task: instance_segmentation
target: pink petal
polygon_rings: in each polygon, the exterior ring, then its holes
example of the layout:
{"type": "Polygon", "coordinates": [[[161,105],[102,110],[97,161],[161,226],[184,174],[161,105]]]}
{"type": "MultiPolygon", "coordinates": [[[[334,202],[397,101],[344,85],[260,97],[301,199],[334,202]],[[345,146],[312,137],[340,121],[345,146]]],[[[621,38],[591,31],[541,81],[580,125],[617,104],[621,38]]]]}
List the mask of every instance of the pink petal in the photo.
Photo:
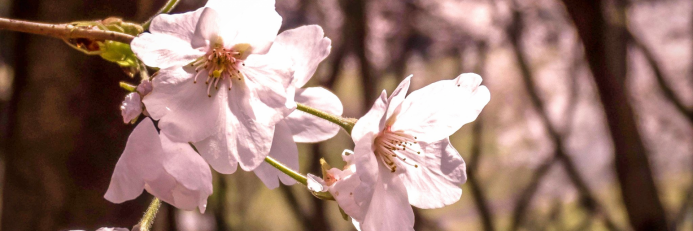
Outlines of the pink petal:
{"type": "Polygon", "coordinates": [[[396,116],[400,109],[401,105],[404,100],[410,85],[412,74],[404,79],[392,93],[388,99],[388,108],[386,118],[389,120],[393,120],[388,122],[390,125],[394,120],[393,115],[396,116]]]}
{"type": "Polygon", "coordinates": [[[175,178],[179,186],[177,192],[173,194],[175,202],[180,206],[184,205],[192,207],[198,206],[204,212],[207,197],[212,194],[212,176],[209,166],[205,160],[191,148],[188,143],[175,143],[171,141],[163,134],[160,134],[161,142],[164,154],[167,154],[164,163],[164,168],[168,174],[175,178]],[[177,196],[179,195],[187,195],[185,196],[177,196]]]}
{"type": "Polygon", "coordinates": [[[104,197],[108,200],[117,203],[133,199],[140,195],[143,188],[162,200],[182,209],[193,209],[198,206],[203,212],[207,197],[212,194],[211,173],[208,167],[187,143],[173,143],[164,136],[159,136],[151,120],[142,121],[133,131],[129,138],[124,151],[116,166],[109,188],[104,197]]]}
{"type": "Polygon", "coordinates": [[[263,162],[265,157],[269,154],[275,130],[276,121],[272,118],[282,118],[280,112],[274,108],[262,103],[253,93],[252,88],[245,88],[236,84],[229,93],[229,99],[228,106],[231,112],[226,117],[226,125],[230,132],[226,133],[227,142],[236,144],[236,150],[230,150],[230,154],[240,163],[241,168],[246,171],[252,171],[263,162]]]}
{"type": "Polygon", "coordinates": [[[393,130],[404,130],[410,135],[417,136],[420,141],[432,142],[444,139],[460,129],[462,125],[474,121],[483,108],[488,102],[490,98],[490,94],[488,90],[485,86],[478,86],[481,82],[481,77],[475,74],[467,73],[459,76],[454,80],[444,80],[436,82],[413,92],[406,98],[402,104],[401,112],[392,127],[393,130]]]}
{"type": "Polygon", "coordinates": [[[353,157],[354,164],[361,183],[356,193],[355,199],[359,204],[368,202],[372,196],[372,192],[378,179],[379,171],[379,166],[380,164],[372,149],[372,142],[374,138],[372,133],[367,133],[362,139],[355,141],[355,145],[353,157]]]}
{"type": "Polygon", "coordinates": [[[341,178],[328,189],[344,212],[353,218],[359,220],[363,220],[364,218],[366,208],[360,205],[355,198],[358,187],[361,183],[358,175],[351,173],[353,174],[341,174],[341,178]]]}
{"type": "Polygon", "coordinates": [[[388,106],[387,95],[384,89],[380,97],[377,99],[372,107],[364,116],[359,119],[352,130],[351,136],[355,143],[363,137],[368,133],[377,134],[384,128],[385,123],[385,116],[388,106]]]}
{"type": "Polygon", "coordinates": [[[237,169],[238,163],[236,151],[236,139],[234,138],[236,133],[231,127],[221,126],[219,132],[201,141],[193,143],[202,157],[211,165],[213,169],[222,174],[233,174],[237,169]]]}
{"type": "MultiPolygon", "coordinates": [[[[299,167],[298,153],[298,149],[291,136],[291,131],[284,121],[277,123],[271,149],[269,155],[271,157],[290,168],[294,170],[298,171],[299,167]]],[[[292,178],[265,162],[263,162],[253,171],[269,189],[273,189],[279,186],[279,180],[286,185],[292,185],[297,182],[292,178]]]]}
{"type": "Polygon", "coordinates": [[[316,25],[309,25],[287,30],[279,34],[276,38],[268,54],[277,55],[284,55],[293,61],[294,76],[294,80],[292,85],[298,88],[302,87],[308,82],[315,72],[320,62],[324,60],[329,55],[331,47],[331,40],[324,37],[324,33],[321,27],[316,25]]]}
{"type": "Polygon", "coordinates": [[[121,114],[123,118],[124,123],[129,123],[134,120],[137,119],[142,112],[142,105],[139,94],[135,92],[127,94],[121,105],[121,114]]]}
{"type": "Polygon", "coordinates": [[[364,219],[360,227],[364,230],[394,231],[409,230],[413,230],[414,220],[413,210],[409,204],[407,197],[407,191],[400,179],[395,174],[391,174],[387,168],[381,165],[380,168],[379,180],[374,184],[375,189],[366,214],[364,219]]]}
{"type": "MultiPolygon", "coordinates": [[[[294,142],[305,143],[320,142],[334,137],[340,130],[339,126],[326,120],[299,110],[294,110],[285,120],[293,135],[294,142]]],[[[299,89],[296,90],[295,101],[324,111],[336,115],[342,115],[343,109],[342,103],[337,96],[328,90],[320,87],[309,87],[311,88],[299,89]]]]}
{"type": "Polygon", "coordinates": [[[204,79],[198,79],[198,83],[194,83],[193,76],[195,72],[190,68],[171,68],[160,70],[158,76],[153,79],[153,91],[145,97],[143,101],[151,117],[159,121],[159,128],[172,140],[178,142],[197,142],[219,132],[219,129],[224,122],[222,116],[228,100],[226,80],[221,82],[219,90],[211,90],[212,97],[207,96],[208,85],[205,84],[204,79]]]}
{"type": "Polygon", "coordinates": [[[466,181],[466,168],[463,159],[450,143],[448,138],[432,143],[419,142],[423,151],[420,155],[406,156],[409,160],[417,163],[418,167],[414,167],[409,165],[399,165],[407,168],[399,175],[407,190],[410,204],[423,209],[440,208],[454,203],[459,200],[462,194],[462,190],[459,185],[466,181]]]}

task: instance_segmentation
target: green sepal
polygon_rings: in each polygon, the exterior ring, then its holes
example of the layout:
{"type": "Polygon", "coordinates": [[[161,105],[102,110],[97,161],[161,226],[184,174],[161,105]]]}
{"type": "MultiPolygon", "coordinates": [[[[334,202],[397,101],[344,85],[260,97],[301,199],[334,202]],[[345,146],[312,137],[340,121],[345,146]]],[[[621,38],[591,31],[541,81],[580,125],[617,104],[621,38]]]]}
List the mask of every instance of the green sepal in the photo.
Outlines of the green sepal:
{"type": "Polygon", "coordinates": [[[338,207],[343,219],[346,221],[349,221],[349,215],[347,215],[343,209],[339,206],[338,207]]]}

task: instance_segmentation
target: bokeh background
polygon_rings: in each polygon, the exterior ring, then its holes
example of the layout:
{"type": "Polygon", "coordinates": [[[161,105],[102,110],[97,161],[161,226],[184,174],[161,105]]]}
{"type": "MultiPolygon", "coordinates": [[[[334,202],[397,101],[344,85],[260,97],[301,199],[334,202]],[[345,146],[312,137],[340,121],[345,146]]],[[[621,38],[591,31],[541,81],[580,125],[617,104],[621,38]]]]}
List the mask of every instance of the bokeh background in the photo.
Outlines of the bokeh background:
{"type": "MultiPolygon", "coordinates": [[[[346,116],[358,118],[366,112],[382,88],[390,91],[407,75],[414,74],[412,89],[468,71],[481,74],[493,97],[476,121],[466,125],[450,138],[467,163],[468,179],[460,202],[441,209],[416,211],[416,230],[693,230],[693,1],[681,0],[592,0],[588,1],[528,0],[277,0],[277,10],[284,19],[282,30],[317,23],[333,41],[331,54],[321,65],[308,86],[323,86],[335,92],[344,103],[346,116]]],[[[120,68],[95,56],[86,56],[54,38],[0,31],[0,160],[1,230],[36,230],[93,229],[104,226],[131,227],[139,220],[152,196],[146,193],[133,201],[115,205],[103,199],[113,169],[133,125],[123,124],[118,107],[126,93],[118,87],[118,81],[138,82],[126,76],[120,68]]],[[[157,230],[354,230],[350,223],[342,219],[335,203],[317,200],[299,185],[269,190],[251,173],[240,171],[232,175],[215,175],[214,190],[206,213],[182,211],[164,204],[153,229],[157,230]]],[[[64,22],[121,17],[128,21],[143,22],[165,3],[161,0],[0,0],[0,16],[49,22],[64,22]]],[[[344,132],[324,143],[300,145],[301,172],[319,174],[319,157],[325,157],[332,166],[342,166],[340,151],[354,147],[348,135],[344,132]]],[[[204,5],[205,0],[183,0],[174,12],[188,12],[204,5]]]]}

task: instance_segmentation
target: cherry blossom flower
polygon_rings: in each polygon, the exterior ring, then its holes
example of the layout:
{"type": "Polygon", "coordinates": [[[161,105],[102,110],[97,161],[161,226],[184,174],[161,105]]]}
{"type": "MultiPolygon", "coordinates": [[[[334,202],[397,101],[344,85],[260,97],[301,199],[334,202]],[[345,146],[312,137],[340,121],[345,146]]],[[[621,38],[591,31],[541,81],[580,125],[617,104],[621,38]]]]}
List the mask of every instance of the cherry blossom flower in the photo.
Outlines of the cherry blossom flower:
{"type": "MultiPolygon", "coordinates": [[[[311,25],[285,31],[278,35],[268,54],[282,53],[295,54],[291,56],[294,70],[293,81],[290,87],[295,88],[294,102],[302,103],[335,115],[342,115],[343,107],[338,97],[326,89],[319,87],[300,88],[306,84],[316,71],[318,64],[328,56],[331,48],[331,41],[324,37],[324,32],[319,26],[311,25]]],[[[335,124],[310,114],[296,110],[287,117],[277,123],[271,149],[269,155],[294,170],[298,170],[298,152],[296,142],[309,143],[324,141],[335,136],[341,128],[335,124]]],[[[295,184],[294,180],[267,163],[263,163],[254,171],[267,187],[271,189],[278,187],[280,181],[287,185],[295,184]]]]}
{"type": "Polygon", "coordinates": [[[328,169],[323,171],[323,179],[311,174],[308,174],[308,189],[314,192],[330,192],[342,210],[354,220],[358,222],[363,221],[365,210],[361,203],[357,203],[354,197],[354,193],[361,182],[356,172],[356,167],[353,163],[353,152],[346,150],[342,153],[342,157],[346,164],[342,170],[335,168],[328,169]]]}
{"type": "Polygon", "coordinates": [[[158,134],[151,120],[145,119],[135,128],[128,139],[125,149],[116,166],[108,189],[104,197],[111,202],[119,203],[136,198],[145,189],[153,195],[162,200],[179,208],[190,210],[198,207],[202,213],[205,209],[207,198],[212,192],[212,178],[209,166],[201,156],[195,152],[189,144],[172,142],[165,134],[158,134]]]}
{"type": "Polygon", "coordinates": [[[294,73],[290,56],[299,54],[290,54],[279,52],[267,54],[276,36],[282,20],[274,8],[274,1],[217,1],[209,1],[208,6],[192,12],[170,15],[160,15],[154,18],[149,29],[151,33],[143,33],[133,40],[131,46],[136,55],[147,65],[160,68],[159,74],[152,80],[153,90],[143,101],[151,117],[159,121],[158,126],[167,137],[176,142],[192,142],[206,161],[217,171],[228,174],[233,173],[239,164],[246,172],[255,169],[269,153],[275,133],[275,125],[291,113],[295,108],[293,88],[290,87],[294,73]]]}
{"type": "Polygon", "coordinates": [[[448,137],[465,124],[474,121],[491,97],[486,86],[480,86],[482,78],[474,73],[462,74],[453,80],[442,80],[415,91],[405,97],[409,87],[411,77],[406,78],[388,99],[384,90],[368,113],[357,121],[352,131],[352,137],[355,143],[354,163],[361,183],[356,191],[356,201],[367,208],[363,221],[360,225],[363,230],[413,230],[414,216],[411,205],[421,208],[438,208],[454,203],[460,199],[462,191],[459,185],[466,181],[466,170],[464,162],[459,154],[451,145],[448,137]]]}

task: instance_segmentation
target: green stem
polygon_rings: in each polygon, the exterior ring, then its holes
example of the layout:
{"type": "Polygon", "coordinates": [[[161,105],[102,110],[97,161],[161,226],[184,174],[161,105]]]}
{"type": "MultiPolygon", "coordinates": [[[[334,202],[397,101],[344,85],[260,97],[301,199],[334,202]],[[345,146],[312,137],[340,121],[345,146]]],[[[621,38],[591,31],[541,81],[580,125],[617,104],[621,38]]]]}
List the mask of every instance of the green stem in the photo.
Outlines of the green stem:
{"type": "Polygon", "coordinates": [[[269,156],[265,158],[265,161],[274,167],[287,175],[291,177],[300,183],[304,185],[307,185],[307,177],[291,169],[274,159],[269,156]]]}
{"type": "Polygon", "coordinates": [[[145,29],[143,30],[148,30],[149,27],[153,18],[160,14],[162,14],[169,13],[179,2],[179,0],[169,0],[155,15],[145,22],[142,26],[145,29]]]}
{"type": "Polygon", "coordinates": [[[149,231],[156,217],[158,211],[160,207],[161,203],[159,199],[155,197],[153,201],[152,201],[144,215],[141,220],[138,224],[139,228],[140,231],[149,231]]]}
{"type": "Polygon", "coordinates": [[[353,118],[346,118],[339,116],[317,109],[311,107],[297,102],[297,109],[299,110],[326,120],[338,125],[343,128],[350,134],[357,120],[353,118]]]}

